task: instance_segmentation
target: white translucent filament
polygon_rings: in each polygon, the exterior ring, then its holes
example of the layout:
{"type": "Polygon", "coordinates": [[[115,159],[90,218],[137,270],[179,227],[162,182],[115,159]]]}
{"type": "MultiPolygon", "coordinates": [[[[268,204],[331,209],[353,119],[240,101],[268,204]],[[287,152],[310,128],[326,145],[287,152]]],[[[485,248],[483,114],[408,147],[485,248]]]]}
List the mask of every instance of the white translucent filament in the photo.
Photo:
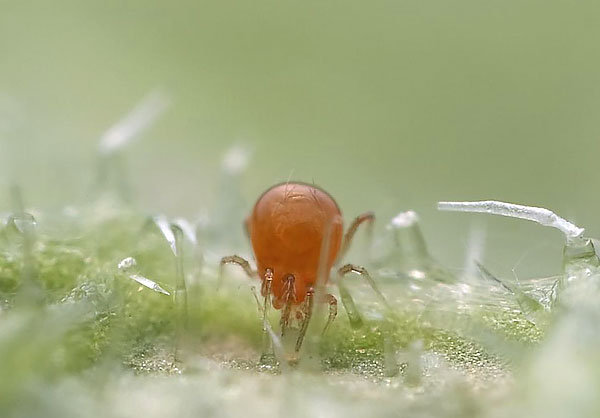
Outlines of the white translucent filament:
{"type": "Polygon", "coordinates": [[[170,105],[170,99],[161,91],[155,90],[142,99],[124,118],[114,125],[109,128],[102,136],[98,145],[100,153],[104,155],[111,154],[118,151],[129,143],[152,124],[170,105]]]}
{"type": "Polygon", "coordinates": [[[521,205],[498,201],[478,201],[474,202],[438,202],[438,209],[444,211],[453,211],[468,212],[485,213],[523,219],[536,222],[542,225],[556,228],[564,233],[568,241],[571,241],[582,237],[585,230],[557,215],[548,209],[521,205]]]}

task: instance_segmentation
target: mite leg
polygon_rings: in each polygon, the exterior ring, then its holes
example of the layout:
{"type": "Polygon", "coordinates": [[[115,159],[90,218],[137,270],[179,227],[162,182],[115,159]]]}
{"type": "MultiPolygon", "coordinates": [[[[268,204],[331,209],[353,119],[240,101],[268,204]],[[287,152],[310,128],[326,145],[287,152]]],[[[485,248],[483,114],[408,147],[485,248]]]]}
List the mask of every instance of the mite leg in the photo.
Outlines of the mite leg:
{"type": "Polygon", "coordinates": [[[330,326],[337,315],[337,304],[338,304],[337,300],[334,296],[330,294],[326,294],[324,297],[327,302],[329,306],[329,313],[327,321],[324,328],[322,332],[323,336],[327,331],[330,326]]]}
{"type": "Polygon", "coordinates": [[[309,290],[306,295],[305,301],[303,307],[303,321],[301,327],[296,344],[295,349],[296,352],[299,352],[303,342],[310,320],[312,316],[314,301],[314,292],[311,290],[309,290]]]}
{"type": "Polygon", "coordinates": [[[262,357],[268,356],[271,351],[271,338],[268,331],[268,314],[270,309],[271,303],[271,289],[273,277],[273,272],[271,269],[267,268],[264,275],[264,279],[262,285],[261,292],[264,298],[262,309],[263,317],[262,316],[263,340],[263,350],[262,357]]]}
{"type": "Polygon", "coordinates": [[[359,275],[365,279],[373,290],[377,295],[380,300],[386,308],[390,309],[390,306],[387,300],[374,281],[368,272],[364,267],[348,264],[338,269],[338,275],[340,279],[344,277],[347,274],[351,272],[355,273],[359,275]]]}
{"type": "Polygon", "coordinates": [[[264,325],[266,323],[271,304],[271,289],[273,278],[273,272],[271,269],[267,268],[264,275],[264,279],[262,283],[261,292],[264,297],[263,308],[262,306],[263,318],[263,328],[265,328],[264,325]]]}
{"type": "Polygon", "coordinates": [[[284,336],[286,330],[289,325],[289,321],[291,312],[292,304],[296,301],[295,284],[295,277],[290,274],[285,279],[283,292],[283,296],[285,303],[284,308],[282,312],[280,323],[281,331],[281,335],[284,336]]]}
{"type": "Polygon", "coordinates": [[[269,297],[271,292],[273,276],[273,273],[271,269],[266,269],[262,283],[261,288],[261,294],[263,297],[263,301],[261,302],[259,297],[254,286],[251,287],[257,306],[258,310],[261,315],[264,313],[263,318],[263,322],[268,315],[271,305],[271,298],[269,297]]]}
{"type": "Polygon", "coordinates": [[[222,258],[220,262],[219,277],[218,275],[217,289],[219,289],[223,279],[224,268],[226,264],[235,264],[241,267],[250,278],[257,277],[257,272],[252,269],[248,261],[241,257],[236,255],[228,256],[222,258]]]}
{"type": "Polygon", "coordinates": [[[374,212],[367,212],[357,216],[349,227],[344,236],[341,248],[336,261],[341,261],[348,251],[352,242],[354,236],[360,225],[365,222],[369,222],[369,225],[371,225],[375,218],[374,212]]]}

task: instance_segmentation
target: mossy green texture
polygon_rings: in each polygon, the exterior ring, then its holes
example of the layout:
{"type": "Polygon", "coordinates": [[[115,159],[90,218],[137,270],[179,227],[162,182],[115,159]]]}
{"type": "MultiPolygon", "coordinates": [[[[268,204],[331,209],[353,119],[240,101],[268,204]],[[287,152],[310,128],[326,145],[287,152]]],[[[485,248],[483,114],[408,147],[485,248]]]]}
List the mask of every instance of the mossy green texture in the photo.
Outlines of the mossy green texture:
{"type": "MultiPolygon", "coordinates": [[[[352,400],[359,411],[371,396],[380,397],[389,409],[399,408],[389,390],[401,391],[403,402],[427,412],[441,409],[425,406],[428,395],[433,402],[458,402],[454,409],[476,416],[482,411],[475,394],[481,389],[504,384],[513,372],[512,359],[543,343],[544,331],[528,320],[511,300],[510,310],[486,300],[484,304],[471,303],[465,311],[453,313],[452,300],[441,302],[434,297],[437,286],[449,287],[432,282],[423,292],[423,298],[431,297],[433,308],[412,310],[409,299],[397,285],[383,287],[389,299],[401,301],[387,309],[360,294],[355,295],[358,309],[364,315],[362,327],[353,329],[342,306],[334,324],[323,337],[314,329],[298,359],[288,364],[294,353],[287,353],[277,364],[268,366],[260,361],[264,340],[259,309],[252,293],[260,285],[229,270],[220,290],[216,287],[218,268],[199,254],[190,242],[181,247],[186,282],[187,310],[182,318],[176,295],[176,254],[148,216],[124,209],[108,217],[83,219],[72,237],[62,238],[47,233],[43,222],[36,225],[29,248],[19,231],[3,231],[0,243],[0,365],[10,378],[0,382],[0,407],[12,416],[26,416],[29,411],[20,404],[28,396],[33,396],[32,410],[49,407],[50,414],[72,415],[46,398],[53,384],[62,387],[70,382],[86,382],[76,391],[89,405],[92,392],[107,393],[107,384],[120,384],[129,378],[138,397],[155,386],[145,379],[150,375],[171,381],[174,389],[184,377],[201,385],[214,384],[213,379],[231,379],[233,388],[248,384],[265,385],[267,396],[280,381],[300,392],[293,396],[285,392],[276,396],[311,397],[301,382],[313,379],[323,398],[339,399],[339,383],[354,388],[369,385],[364,393],[352,400]],[[139,284],[116,266],[126,257],[136,258],[135,272],[157,283],[170,294],[160,294],[139,284]],[[136,384],[146,387],[136,392],[136,384]]],[[[326,312],[316,310],[315,326],[322,327],[326,312]]],[[[278,323],[278,311],[270,312],[271,324],[278,323]]],[[[197,411],[210,401],[195,403],[197,411]]],[[[214,386],[228,390],[222,382],[214,386]]]]}

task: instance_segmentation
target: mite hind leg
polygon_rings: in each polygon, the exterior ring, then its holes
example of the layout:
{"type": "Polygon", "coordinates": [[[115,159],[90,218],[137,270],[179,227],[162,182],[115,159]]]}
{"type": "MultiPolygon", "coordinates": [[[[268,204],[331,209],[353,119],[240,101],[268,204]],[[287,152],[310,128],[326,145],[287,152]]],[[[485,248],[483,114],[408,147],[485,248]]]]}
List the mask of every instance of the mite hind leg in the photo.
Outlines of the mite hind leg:
{"type": "Polygon", "coordinates": [[[248,261],[242,257],[235,255],[227,256],[222,258],[220,262],[219,273],[217,285],[217,289],[219,289],[222,283],[224,270],[225,265],[230,264],[234,264],[240,266],[250,278],[257,278],[257,272],[252,269],[248,261]]]}
{"type": "MultiPolygon", "coordinates": [[[[337,261],[341,261],[346,254],[350,248],[354,236],[358,229],[360,225],[366,222],[371,227],[376,215],[372,212],[365,212],[354,219],[352,223],[347,230],[344,236],[340,250],[339,255],[338,253],[337,261]]],[[[371,231],[371,229],[368,230],[371,231]]]]}

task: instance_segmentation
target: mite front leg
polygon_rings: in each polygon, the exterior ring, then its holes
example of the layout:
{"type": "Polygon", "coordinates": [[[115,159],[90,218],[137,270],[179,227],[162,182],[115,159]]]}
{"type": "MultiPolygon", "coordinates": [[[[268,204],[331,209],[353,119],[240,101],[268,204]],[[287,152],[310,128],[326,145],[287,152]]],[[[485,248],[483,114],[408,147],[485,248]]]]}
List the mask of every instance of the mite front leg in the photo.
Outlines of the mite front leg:
{"type": "Polygon", "coordinates": [[[289,321],[291,313],[292,305],[296,300],[295,281],[295,277],[291,274],[286,277],[284,284],[283,293],[283,298],[285,302],[281,317],[280,323],[281,331],[281,335],[284,336],[286,330],[289,325],[289,321]]]}
{"type": "Polygon", "coordinates": [[[271,304],[271,289],[273,277],[273,271],[268,267],[265,272],[264,277],[262,284],[261,292],[264,297],[263,305],[262,310],[263,316],[262,321],[263,337],[263,348],[262,357],[268,356],[271,350],[271,338],[268,332],[267,326],[268,316],[271,304]]]}
{"type": "MultiPolygon", "coordinates": [[[[303,320],[297,341],[295,351],[299,353],[312,316],[314,301],[314,293],[311,289],[306,295],[306,297],[303,308],[303,320]]],[[[337,300],[332,294],[327,294],[320,300],[329,304],[329,312],[327,321],[321,335],[324,335],[327,331],[337,315],[337,300]]]]}
{"type": "Polygon", "coordinates": [[[295,349],[296,353],[300,351],[310,320],[312,316],[314,301],[314,292],[311,290],[309,290],[306,295],[305,301],[303,307],[303,321],[301,327],[296,344],[295,349]]]}
{"type": "Polygon", "coordinates": [[[322,332],[322,335],[324,335],[336,317],[337,315],[337,304],[338,304],[337,300],[334,296],[330,294],[325,294],[324,297],[329,306],[329,312],[328,319],[322,332]]]}
{"type": "Polygon", "coordinates": [[[223,274],[225,265],[230,264],[234,264],[240,266],[251,279],[257,277],[257,272],[252,269],[249,262],[245,259],[241,257],[236,255],[231,256],[227,256],[222,258],[220,262],[219,273],[217,285],[217,290],[219,289],[223,279],[223,274]]]}
{"type": "Polygon", "coordinates": [[[266,326],[265,326],[270,308],[271,304],[271,290],[273,278],[273,272],[271,269],[267,268],[265,272],[264,277],[261,288],[261,293],[264,297],[263,306],[263,329],[266,333],[266,326]]]}
{"type": "Polygon", "coordinates": [[[341,280],[346,274],[351,273],[355,273],[364,278],[373,290],[377,295],[380,300],[386,308],[390,309],[390,306],[387,300],[374,281],[368,272],[365,268],[360,266],[356,266],[352,264],[348,264],[338,269],[338,275],[341,280]]]}
{"type": "Polygon", "coordinates": [[[355,234],[359,226],[365,222],[369,222],[369,226],[371,226],[375,218],[374,212],[365,212],[354,219],[352,223],[344,236],[340,251],[336,261],[341,261],[348,251],[350,247],[355,234]]]}

